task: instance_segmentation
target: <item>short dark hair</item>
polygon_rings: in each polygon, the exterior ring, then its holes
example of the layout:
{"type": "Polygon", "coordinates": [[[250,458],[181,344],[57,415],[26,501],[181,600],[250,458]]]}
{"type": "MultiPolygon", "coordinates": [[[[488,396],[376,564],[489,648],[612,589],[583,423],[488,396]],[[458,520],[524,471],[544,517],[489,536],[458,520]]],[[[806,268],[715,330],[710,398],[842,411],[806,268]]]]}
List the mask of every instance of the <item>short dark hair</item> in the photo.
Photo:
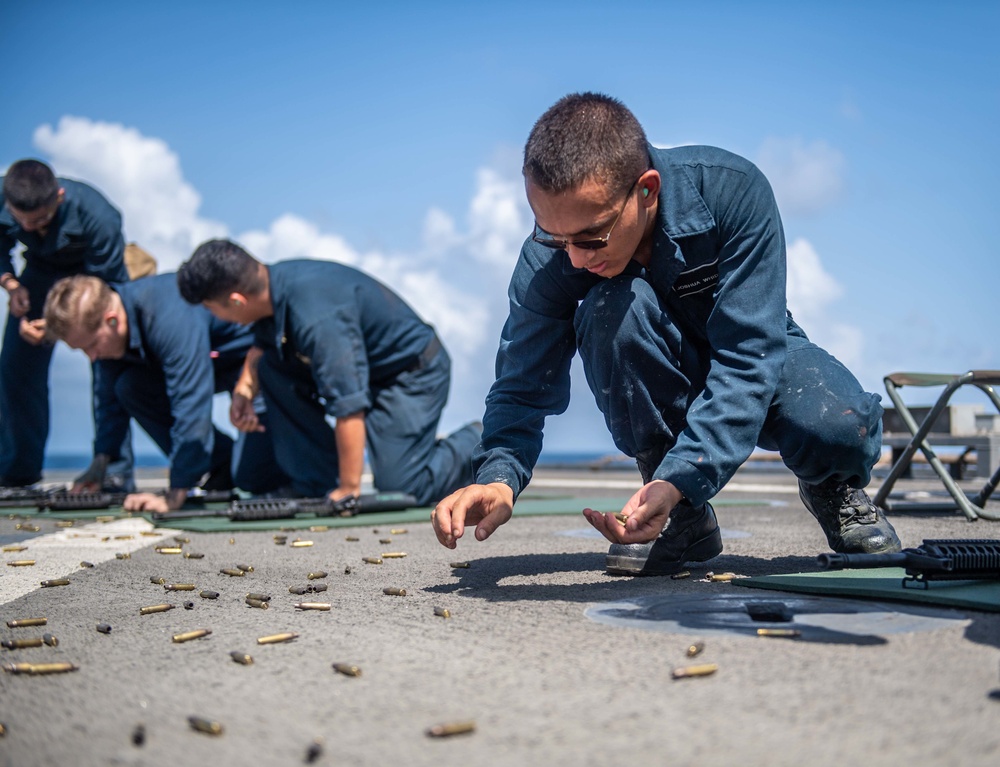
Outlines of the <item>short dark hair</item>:
{"type": "Polygon", "coordinates": [[[559,193],[574,189],[592,178],[606,184],[615,191],[624,193],[650,165],[648,144],[644,130],[629,109],[620,101],[604,94],[586,92],[567,95],[550,107],[535,124],[525,146],[522,172],[526,178],[546,192],[559,193]]]}
{"type": "Polygon", "coordinates": [[[60,187],[58,181],[50,167],[41,161],[30,159],[16,161],[8,170],[3,181],[3,194],[6,201],[10,206],[20,211],[31,212],[50,205],[56,201],[60,187]]]}
{"type": "Polygon", "coordinates": [[[196,249],[189,260],[182,264],[177,273],[178,288],[183,298],[191,304],[199,304],[207,300],[223,300],[234,291],[248,295],[257,295],[263,290],[264,285],[258,274],[259,262],[240,246],[228,240],[217,239],[205,242],[196,249]]]}

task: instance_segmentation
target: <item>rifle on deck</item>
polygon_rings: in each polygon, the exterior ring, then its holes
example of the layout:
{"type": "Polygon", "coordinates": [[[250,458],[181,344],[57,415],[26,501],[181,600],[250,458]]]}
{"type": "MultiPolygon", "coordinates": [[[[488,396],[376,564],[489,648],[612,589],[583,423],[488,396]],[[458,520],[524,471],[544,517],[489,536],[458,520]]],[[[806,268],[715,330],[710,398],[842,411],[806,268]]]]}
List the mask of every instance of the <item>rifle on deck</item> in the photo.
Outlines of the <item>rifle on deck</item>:
{"type": "MultiPolygon", "coordinates": [[[[38,494],[29,505],[35,505],[41,511],[65,511],[98,510],[121,506],[128,494],[123,492],[86,492],[74,493],[64,490],[58,490],[38,494]]],[[[192,491],[188,495],[188,503],[225,503],[233,500],[234,496],[232,491],[192,491]]],[[[163,491],[152,491],[159,495],[163,491]]]]}
{"type": "Polygon", "coordinates": [[[318,498],[239,500],[232,501],[228,509],[183,509],[161,513],[152,513],[153,520],[162,521],[208,517],[228,518],[233,521],[275,520],[308,517],[352,517],[360,513],[388,511],[399,511],[418,506],[417,499],[412,494],[397,492],[381,492],[347,497],[334,502],[327,497],[318,498]]]}
{"type": "Polygon", "coordinates": [[[952,540],[925,540],[920,547],[889,554],[847,554],[825,553],[818,556],[817,562],[823,569],[834,570],[849,568],[892,567],[904,567],[907,575],[902,582],[904,588],[910,583],[920,584],[926,589],[930,580],[1000,580],[1000,540],[990,539],[956,539],[952,540]]]}

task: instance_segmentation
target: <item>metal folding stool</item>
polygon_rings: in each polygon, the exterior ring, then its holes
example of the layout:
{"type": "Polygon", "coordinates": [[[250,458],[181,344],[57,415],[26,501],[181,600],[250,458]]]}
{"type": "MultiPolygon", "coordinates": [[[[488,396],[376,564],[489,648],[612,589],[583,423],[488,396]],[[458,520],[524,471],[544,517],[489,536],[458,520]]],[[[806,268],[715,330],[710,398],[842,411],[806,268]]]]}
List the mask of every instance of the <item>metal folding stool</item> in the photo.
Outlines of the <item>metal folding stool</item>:
{"type": "MultiPolygon", "coordinates": [[[[906,505],[927,510],[954,510],[957,506],[971,522],[981,518],[1000,522],[1000,513],[986,510],[986,504],[1000,482],[1000,464],[995,470],[979,493],[970,496],[958,486],[946,467],[927,442],[927,438],[938,418],[947,406],[952,395],[963,386],[972,385],[984,392],[1000,413],[1000,397],[994,387],[1000,385],[1000,370],[971,370],[959,375],[897,372],[884,377],[885,388],[900,417],[913,436],[900,456],[894,463],[873,501],[875,505],[888,511],[901,510],[904,504],[889,501],[889,495],[896,481],[906,472],[919,449],[953,498],[954,503],[939,504],[923,502],[906,505]],[[919,425],[899,394],[899,389],[905,386],[945,386],[944,391],[919,425]]],[[[994,467],[983,466],[982,456],[978,456],[981,475],[994,467]]]]}

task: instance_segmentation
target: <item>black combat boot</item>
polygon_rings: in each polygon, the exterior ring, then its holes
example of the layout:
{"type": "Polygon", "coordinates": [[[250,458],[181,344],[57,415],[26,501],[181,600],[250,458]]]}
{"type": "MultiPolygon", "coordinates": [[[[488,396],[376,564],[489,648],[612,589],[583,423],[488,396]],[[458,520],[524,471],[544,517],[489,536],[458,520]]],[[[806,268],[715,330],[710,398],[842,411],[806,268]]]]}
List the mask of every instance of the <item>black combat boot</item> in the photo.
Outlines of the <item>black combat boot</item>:
{"type": "Polygon", "coordinates": [[[893,553],[901,551],[901,544],[895,531],[883,514],[872,502],[864,490],[853,488],[845,483],[828,480],[817,485],[811,485],[799,480],[799,497],[811,514],[816,518],[824,532],[833,551],[840,553],[893,553]]]}
{"type": "Polygon", "coordinates": [[[657,538],[650,542],[639,544],[611,544],[606,560],[607,573],[619,575],[670,575],[682,570],[687,561],[706,561],[720,554],[723,549],[720,530],[712,506],[708,503],[695,508],[686,501],[681,501],[670,513],[667,524],[657,538]]]}

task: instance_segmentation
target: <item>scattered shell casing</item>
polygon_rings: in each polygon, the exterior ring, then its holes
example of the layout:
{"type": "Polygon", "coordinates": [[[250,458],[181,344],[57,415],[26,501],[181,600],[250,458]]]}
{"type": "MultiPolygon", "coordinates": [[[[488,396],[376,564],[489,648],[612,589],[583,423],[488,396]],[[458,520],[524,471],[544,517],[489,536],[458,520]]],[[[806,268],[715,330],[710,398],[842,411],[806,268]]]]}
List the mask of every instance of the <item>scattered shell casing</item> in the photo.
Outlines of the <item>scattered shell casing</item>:
{"type": "Polygon", "coordinates": [[[323,753],[322,738],[318,738],[309,745],[306,751],[304,759],[306,764],[311,764],[317,760],[323,753]]]}
{"type": "Polygon", "coordinates": [[[158,576],[150,576],[150,583],[157,585],[166,585],[166,578],[158,576]]]}
{"type": "Polygon", "coordinates": [[[0,550],[4,553],[12,553],[24,551],[28,549],[28,547],[23,545],[9,545],[3,546],[0,550]]]}
{"type": "Polygon", "coordinates": [[[190,552],[186,552],[182,555],[188,559],[202,559],[205,555],[202,553],[190,552]]]}
{"type": "Polygon", "coordinates": [[[325,525],[315,525],[308,528],[310,532],[326,532],[329,530],[329,526],[325,525]]]}
{"type": "Polygon", "coordinates": [[[15,530],[21,530],[29,532],[40,532],[40,527],[36,525],[29,523],[19,523],[15,525],[15,530]]]}
{"type": "Polygon", "coordinates": [[[104,623],[96,625],[96,629],[99,633],[106,634],[110,634],[112,631],[112,626],[109,624],[104,623]]]}
{"type": "Polygon", "coordinates": [[[388,544],[392,542],[392,538],[382,538],[378,540],[380,544],[388,544]]]}
{"type": "Polygon", "coordinates": [[[291,632],[282,633],[261,637],[257,639],[257,643],[262,645],[265,644],[281,643],[294,640],[299,636],[297,633],[291,632]]]}
{"type": "Polygon", "coordinates": [[[81,561],[79,565],[82,568],[91,569],[89,568],[93,568],[96,566],[94,564],[88,561],[81,561]]]}
{"type": "Polygon", "coordinates": [[[310,588],[307,586],[289,586],[289,593],[296,595],[303,595],[310,592],[310,588]]]}
{"type": "Polygon", "coordinates": [[[43,617],[37,617],[35,618],[19,619],[7,621],[8,628],[15,628],[39,626],[43,626],[47,624],[47,618],[43,617]]]}
{"type": "Polygon", "coordinates": [[[131,554],[126,552],[120,552],[115,554],[116,559],[123,560],[127,559],[131,559],[131,554]]]}
{"type": "Polygon", "coordinates": [[[685,579],[690,577],[691,575],[690,571],[684,570],[673,574],[669,577],[676,580],[679,579],[685,579]]]}
{"type": "Polygon", "coordinates": [[[235,568],[245,572],[253,572],[255,568],[251,565],[243,564],[237,564],[235,568]]]}
{"type": "Polygon", "coordinates": [[[379,565],[383,564],[383,560],[381,558],[373,557],[364,557],[362,561],[366,563],[375,565],[379,565]]]}
{"type": "Polygon", "coordinates": [[[249,597],[245,599],[247,605],[253,608],[264,609],[269,609],[269,603],[264,600],[249,598],[249,597]]]}
{"type": "Polygon", "coordinates": [[[330,603],[308,602],[301,603],[294,604],[294,608],[301,610],[326,611],[330,611],[332,606],[330,603]]]}
{"type": "Polygon", "coordinates": [[[199,593],[200,597],[204,599],[217,599],[219,596],[219,592],[208,590],[204,590],[199,593]]]}
{"type": "Polygon", "coordinates": [[[219,736],[223,733],[224,729],[220,723],[196,716],[189,716],[188,721],[191,728],[199,732],[215,736],[219,736]]]}
{"type": "Polygon", "coordinates": [[[451,614],[449,610],[445,608],[439,607],[434,607],[433,612],[434,615],[439,617],[446,618],[450,618],[451,614]]]}
{"type": "Polygon", "coordinates": [[[53,663],[34,664],[30,663],[4,664],[3,669],[9,673],[20,674],[41,675],[74,671],[78,670],[79,667],[72,663],[68,662],[57,662],[53,663]]]}
{"type": "Polygon", "coordinates": [[[235,543],[235,538],[233,537],[231,537],[228,542],[230,545],[234,545],[235,543]]]}
{"type": "Polygon", "coordinates": [[[174,536],[173,539],[176,543],[181,544],[187,544],[191,542],[189,537],[183,536],[174,536]]]}
{"type": "Polygon", "coordinates": [[[57,528],[67,528],[72,527],[76,524],[74,520],[59,520],[54,523],[57,528]]]}
{"type": "Polygon", "coordinates": [[[322,579],[328,577],[328,573],[324,571],[315,571],[307,574],[307,580],[313,580],[322,579]]]}
{"type": "Polygon", "coordinates": [[[736,578],[736,574],[731,572],[721,573],[708,572],[707,576],[708,580],[714,582],[729,582],[736,578]]]}
{"type": "Polygon", "coordinates": [[[287,541],[287,536],[283,535],[273,535],[273,539],[276,545],[284,545],[287,541]]]}
{"type": "Polygon", "coordinates": [[[324,592],[328,590],[328,585],[324,583],[320,583],[306,586],[308,592],[313,593],[319,593],[324,592]]]}
{"type": "Polygon", "coordinates": [[[271,595],[260,593],[252,592],[246,594],[245,598],[249,599],[253,599],[263,601],[269,601],[272,599],[271,595]]]}
{"type": "Polygon", "coordinates": [[[405,558],[408,554],[405,552],[384,552],[380,555],[384,558],[405,558]]]}
{"type": "Polygon", "coordinates": [[[6,562],[7,566],[14,567],[19,567],[32,566],[36,564],[36,560],[13,560],[6,562]]]}
{"type": "Polygon", "coordinates": [[[675,679],[706,676],[713,674],[719,669],[717,664],[712,663],[683,667],[674,668],[671,676],[675,679]]]}
{"type": "Polygon", "coordinates": [[[103,524],[115,521],[116,517],[113,515],[101,515],[95,517],[95,521],[103,524]]]}
{"type": "Polygon", "coordinates": [[[165,591],[192,591],[196,590],[196,584],[188,584],[164,584],[165,591]]]}
{"type": "Polygon", "coordinates": [[[353,542],[357,542],[361,539],[355,536],[347,536],[344,541],[353,542]]]}
{"type": "Polygon", "coordinates": [[[802,632],[798,629],[784,629],[758,628],[756,631],[757,636],[765,637],[784,638],[796,638],[801,636],[802,632]]]}
{"type": "Polygon", "coordinates": [[[245,572],[243,570],[232,568],[224,568],[220,570],[220,574],[224,574],[233,577],[241,577],[245,576],[245,572]]]}
{"type": "Polygon", "coordinates": [[[438,724],[427,729],[426,734],[431,737],[446,737],[473,732],[476,727],[475,721],[468,721],[438,724]]]}
{"type": "Polygon", "coordinates": [[[182,603],[183,609],[188,610],[193,610],[195,606],[195,605],[193,601],[186,601],[182,603]]]}
{"type": "Polygon", "coordinates": [[[362,671],[358,666],[345,663],[332,663],[332,669],[341,674],[348,676],[357,677],[362,675],[362,671]]]}
{"type": "Polygon", "coordinates": [[[452,568],[457,569],[467,569],[471,567],[471,564],[468,562],[453,562],[448,565],[452,568]]]}
{"type": "Polygon", "coordinates": [[[50,633],[46,633],[42,635],[42,640],[44,644],[51,647],[55,647],[59,644],[58,640],[55,636],[50,633]]]}
{"type": "Polygon", "coordinates": [[[1,738],[5,737],[7,733],[6,726],[2,723],[0,723],[0,738],[1,738]]]}
{"type": "Polygon", "coordinates": [[[383,588],[383,594],[387,595],[400,596],[406,596],[407,591],[403,588],[391,587],[383,588]]]}
{"type": "Polygon", "coordinates": [[[695,657],[698,655],[704,650],[705,646],[704,642],[699,641],[689,645],[686,651],[686,655],[689,657],[695,657]]]}
{"type": "Polygon", "coordinates": [[[39,582],[42,587],[54,587],[65,586],[70,584],[70,580],[65,578],[58,579],[52,579],[39,582]]]}
{"type": "Polygon", "coordinates": [[[394,528],[390,530],[390,534],[396,535],[405,534],[409,531],[405,528],[394,528]]]}
{"type": "Polygon", "coordinates": [[[160,531],[152,530],[153,531],[146,530],[142,530],[139,534],[144,537],[158,537],[164,534],[160,531]]]}
{"type": "Polygon", "coordinates": [[[130,534],[121,534],[113,536],[114,540],[133,540],[134,536],[130,534]]]}
{"type": "Polygon", "coordinates": [[[249,665],[253,664],[253,658],[248,654],[238,651],[231,651],[230,656],[234,662],[244,665],[249,665]]]}
{"type": "Polygon", "coordinates": [[[0,641],[0,646],[8,650],[23,649],[38,647],[43,646],[43,639],[40,637],[16,639],[8,639],[0,641]]]}
{"type": "Polygon", "coordinates": [[[309,547],[313,546],[313,541],[309,540],[299,540],[297,539],[290,544],[291,546],[296,548],[305,547],[309,547]]]}
{"type": "Polygon", "coordinates": [[[132,736],[132,741],[135,746],[140,747],[144,745],[146,736],[145,726],[140,723],[133,729],[132,736]]]}
{"type": "Polygon", "coordinates": [[[140,608],[140,615],[144,615],[165,612],[174,609],[176,605],[170,604],[159,604],[157,605],[147,606],[140,608]]]}
{"type": "Polygon", "coordinates": [[[197,629],[194,630],[173,635],[171,640],[175,643],[182,643],[204,637],[210,635],[212,632],[208,629],[197,629]]]}
{"type": "Polygon", "coordinates": [[[183,549],[179,547],[163,546],[165,547],[156,547],[155,549],[158,553],[166,555],[171,554],[183,554],[183,549]]]}

